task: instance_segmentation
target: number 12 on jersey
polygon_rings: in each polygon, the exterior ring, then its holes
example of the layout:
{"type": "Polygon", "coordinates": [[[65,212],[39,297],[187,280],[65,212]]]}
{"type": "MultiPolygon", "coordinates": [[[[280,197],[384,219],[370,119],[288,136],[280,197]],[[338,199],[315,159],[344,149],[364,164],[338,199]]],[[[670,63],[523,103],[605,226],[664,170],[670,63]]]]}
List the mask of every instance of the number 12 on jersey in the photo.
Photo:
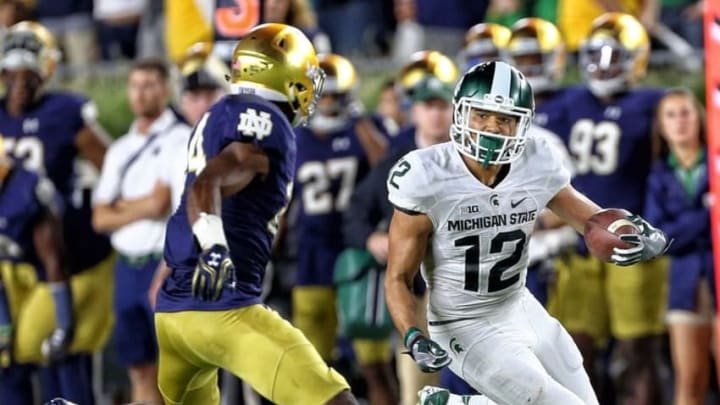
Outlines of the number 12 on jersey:
{"type": "Polygon", "coordinates": [[[502,252],[505,243],[514,243],[515,247],[509,256],[496,262],[488,271],[483,271],[480,267],[480,243],[481,239],[479,235],[471,235],[455,240],[455,247],[467,247],[465,254],[465,274],[464,289],[470,291],[479,292],[480,279],[481,275],[488,278],[487,283],[487,292],[491,293],[499,291],[509,287],[519,281],[520,276],[520,272],[510,277],[503,279],[503,273],[507,270],[512,268],[520,261],[527,239],[527,235],[521,230],[517,229],[512,231],[502,232],[498,234],[491,240],[490,245],[489,253],[494,254],[502,252]]]}

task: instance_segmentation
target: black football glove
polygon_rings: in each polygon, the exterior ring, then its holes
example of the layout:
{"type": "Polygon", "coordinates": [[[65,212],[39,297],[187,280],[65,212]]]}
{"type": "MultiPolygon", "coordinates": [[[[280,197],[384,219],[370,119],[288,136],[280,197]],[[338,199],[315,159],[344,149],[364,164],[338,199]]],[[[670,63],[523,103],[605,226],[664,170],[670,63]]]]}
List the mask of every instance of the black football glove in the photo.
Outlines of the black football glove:
{"type": "Polygon", "coordinates": [[[409,351],[405,353],[410,355],[416,363],[422,372],[429,373],[433,373],[439,371],[451,362],[448,352],[441,347],[438,343],[424,336],[420,330],[413,327],[408,330],[405,335],[405,346],[409,351]]]}
{"type": "Polygon", "coordinates": [[[194,272],[192,282],[192,294],[194,298],[203,301],[217,301],[221,296],[223,290],[226,284],[235,289],[235,268],[230,258],[228,248],[219,244],[215,244],[200,254],[194,272]]]}
{"type": "Polygon", "coordinates": [[[640,229],[640,234],[624,234],[619,236],[621,240],[632,246],[626,249],[614,248],[611,260],[616,264],[622,266],[627,266],[652,259],[665,253],[672,242],[664,232],[654,227],[638,215],[632,215],[627,218],[640,229]]]}

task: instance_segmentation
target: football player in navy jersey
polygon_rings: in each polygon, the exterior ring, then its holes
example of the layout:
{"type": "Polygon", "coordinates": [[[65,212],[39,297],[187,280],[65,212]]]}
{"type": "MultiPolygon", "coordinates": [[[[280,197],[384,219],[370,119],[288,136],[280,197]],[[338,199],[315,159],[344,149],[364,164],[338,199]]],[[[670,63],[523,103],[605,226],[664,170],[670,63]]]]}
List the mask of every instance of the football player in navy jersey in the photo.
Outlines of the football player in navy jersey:
{"type": "MultiPolygon", "coordinates": [[[[102,131],[95,120],[97,113],[94,104],[84,97],[76,94],[45,90],[45,85],[52,76],[59,54],[51,33],[41,25],[33,22],[20,22],[9,29],[4,39],[0,55],[0,76],[7,90],[0,102],[0,132],[5,138],[5,151],[31,169],[48,176],[61,196],[65,207],[63,215],[67,268],[72,274],[83,273],[83,294],[90,294],[82,297],[79,291],[72,292],[82,302],[93,300],[91,305],[83,305],[78,311],[95,312],[103,316],[83,318],[92,319],[98,324],[82,326],[97,331],[95,336],[79,345],[73,344],[74,350],[60,362],[42,374],[46,395],[58,396],[59,392],[76,392],[65,397],[92,396],[92,388],[79,383],[65,384],[68,379],[58,374],[67,372],[69,376],[89,371],[89,354],[101,348],[111,327],[106,315],[110,310],[111,294],[95,295],[91,286],[111,283],[111,251],[107,238],[98,235],[92,230],[90,201],[92,181],[88,182],[87,170],[79,170],[83,165],[77,158],[81,155],[97,169],[102,163],[107,143],[102,131]]],[[[35,294],[24,305],[36,314],[29,321],[39,322],[30,330],[32,334],[20,343],[29,345],[17,357],[18,362],[39,362],[49,360],[40,350],[40,343],[51,331],[51,325],[40,323],[39,319],[52,312],[52,303],[48,302],[49,295],[35,294]]],[[[90,179],[95,170],[90,169],[90,179]]]]}
{"type": "MultiPolygon", "coordinates": [[[[299,243],[295,286],[292,291],[293,323],[308,337],[325,361],[331,362],[336,344],[337,322],[335,289],[333,283],[333,272],[336,260],[345,246],[342,233],[342,217],[356,184],[366,176],[372,163],[378,161],[384,152],[385,138],[368,136],[358,131],[357,125],[368,117],[363,116],[354,93],[358,83],[357,72],[349,60],[337,54],[318,55],[319,65],[327,75],[315,114],[310,118],[308,126],[297,128],[297,157],[293,200],[299,204],[299,216],[295,225],[299,243]]],[[[353,339],[355,354],[368,384],[370,402],[378,404],[397,404],[397,395],[390,367],[392,353],[389,339],[353,339]]]]}
{"type": "MultiPolygon", "coordinates": [[[[651,162],[651,129],[654,111],[663,91],[657,89],[632,87],[645,72],[649,53],[649,41],[644,28],[633,16],[620,13],[607,13],[595,19],[591,31],[580,49],[579,62],[584,85],[567,89],[558,108],[565,118],[567,131],[558,133],[563,137],[575,166],[574,187],[602,206],[621,206],[632,212],[643,212],[646,184],[651,162]]],[[[625,377],[633,403],[659,403],[659,386],[656,359],[658,336],[664,331],[663,313],[667,288],[667,265],[662,259],[638,264],[629,269],[603,263],[589,255],[583,243],[579,243],[576,253],[565,256],[557,262],[558,277],[556,290],[550,299],[549,308],[573,335],[583,354],[585,365],[592,377],[597,348],[610,336],[617,339],[619,352],[628,365],[625,377]]]]}
{"type": "Polygon", "coordinates": [[[261,286],[279,218],[290,199],[296,156],[295,134],[291,125],[302,125],[313,112],[321,90],[324,76],[311,43],[298,29],[281,24],[263,24],[252,29],[234,48],[231,74],[232,94],[224,97],[207,112],[195,128],[189,144],[186,188],[179,207],[168,222],[164,259],[172,270],[158,295],[155,320],[159,346],[159,386],[166,403],[218,403],[217,370],[222,367],[243,379],[263,396],[278,404],[319,403],[356,404],[345,380],[326,364],[304,335],[273,311],[261,304],[261,286]]]}
{"type": "MultiPolygon", "coordinates": [[[[4,404],[18,404],[33,403],[29,376],[33,368],[24,363],[26,358],[36,351],[42,351],[49,361],[59,361],[80,342],[92,337],[96,331],[78,327],[80,319],[87,325],[88,317],[95,315],[87,311],[80,313],[73,311],[73,306],[84,292],[77,297],[70,293],[81,287],[77,280],[70,280],[62,242],[61,215],[62,202],[51,181],[35,172],[13,163],[3,154],[0,158],[0,215],[3,219],[0,229],[0,365],[3,371],[0,380],[0,401],[4,404]],[[36,308],[27,303],[41,301],[49,306],[48,311],[38,312],[36,308]],[[48,323],[39,333],[35,329],[43,323],[48,323]]],[[[62,389],[51,393],[44,387],[45,395],[63,395],[72,400],[92,403],[92,397],[82,396],[83,390],[76,391],[66,388],[72,385],[89,386],[90,375],[82,372],[73,375],[61,371],[62,389]]],[[[99,285],[94,287],[107,294],[109,289],[99,285]]]]}

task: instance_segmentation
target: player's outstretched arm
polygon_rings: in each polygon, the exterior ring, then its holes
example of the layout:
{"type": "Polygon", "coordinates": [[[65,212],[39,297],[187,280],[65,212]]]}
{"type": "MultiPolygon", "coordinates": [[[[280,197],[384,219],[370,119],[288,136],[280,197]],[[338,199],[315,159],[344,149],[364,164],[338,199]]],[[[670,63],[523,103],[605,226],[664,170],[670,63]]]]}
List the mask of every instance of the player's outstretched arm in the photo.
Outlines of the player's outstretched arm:
{"type": "Polygon", "coordinates": [[[578,233],[583,234],[584,230],[585,224],[590,217],[602,209],[586,196],[575,189],[571,185],[567,185],[558,192],[549,202],[546,206],[554,213],[569,225],[573,227],[578,233]]]}
{"type": "MultiPolygon", "coordinates": [[[[614,248],[611,261],[618,265],[625,266],[652,259],[664,253],[671,242],[662,231],[654,227],[638,215],[631,214],[627,219],[633,222],[640,232],[636,234],[627,234],[619,235],[619,239],[631,246],[627,248],[614,248]]],[[[586,221],[600,210],[600,207],[592,201],[569,185],[558,192],[548,204],[548,208],[573,227],[579,233],[584,234],[586,221]]]]}
{"type": "Polygon", "coordinates": [[[389,252],[385,283],[385,294],[389,310],[396,327],[404,337],[404,343],[408,351],[423,372],[437,372],[451,362],[448,353],[435,342],[424,336],[423,332],[415,325],[415,299],[411,290],[412,282],[424,258],[433,226],[428,216],[423,214],[407,213],[396,208],[391,221],[389,233],[389,252]]]}
{"type": "Polygon", "coordinates": [[[232,142],[217,155],[208,161],[205,167],[197,176],[188,191],[187,202],[188,219],[192,227],[192,231],[202,251],[198,258],[192,281],[192,293],[195,298],[204,301],[217,301],[220,297],[226,284],[234,287],[235,269],[231,260],[221,218],[221,204],[222,198],[241,191],[256,177],[266,175],[269,170],[269,159],[263,150],[257,146],[249,143],[232,142]]]}

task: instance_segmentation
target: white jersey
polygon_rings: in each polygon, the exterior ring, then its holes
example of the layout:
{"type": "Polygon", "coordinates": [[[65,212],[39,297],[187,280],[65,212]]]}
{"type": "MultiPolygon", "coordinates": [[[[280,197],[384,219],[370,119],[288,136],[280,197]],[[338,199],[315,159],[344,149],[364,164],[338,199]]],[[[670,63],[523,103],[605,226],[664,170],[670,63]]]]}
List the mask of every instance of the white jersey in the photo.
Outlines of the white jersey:
{"type": "Polygon", "coordinates": [[[570,176],[555,148],[551,147],[546,138],[529,135],[523,155],[512,163],[506,177],[494,188],[484,185],[471,174],[452,142],[445,143],[413,151],[398,161],[388,177],[389,201],[399,209],[427,214],[435,227],[431,237],[431,248],[423,263],[422,272],[430,291],[429,321],[438,321],[472,317],[483,314],[524,287],[528,260],[528,242],[538,214],[555,194],[569,184],[570,176]]]}
{"type": "Polygon", "coordinates": [[[555,133],[537,125],[531,123],[528,129],[528,136],[543,137],[547,140],[551,147],[556,148],[556,152],[561,159],[565,168],[573,175],[575,171],[573,163],[562,139],[555,133]]]}

